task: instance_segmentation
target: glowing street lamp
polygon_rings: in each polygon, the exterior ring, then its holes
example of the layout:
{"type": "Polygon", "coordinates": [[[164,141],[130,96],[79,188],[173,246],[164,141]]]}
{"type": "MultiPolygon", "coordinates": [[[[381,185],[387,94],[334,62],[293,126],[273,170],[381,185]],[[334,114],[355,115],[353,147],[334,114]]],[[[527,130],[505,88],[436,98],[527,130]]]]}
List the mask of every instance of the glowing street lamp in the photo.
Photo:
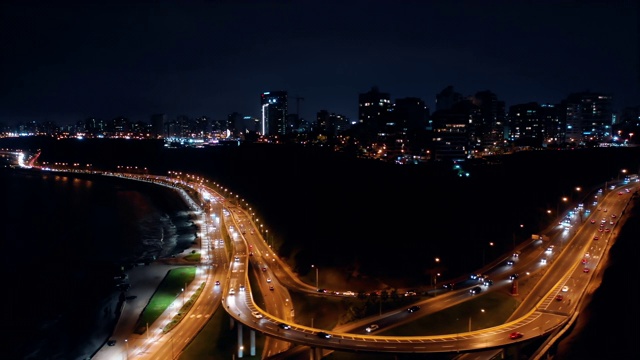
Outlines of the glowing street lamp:
{"type": "Polygon", "coordinates": [[[563,202],[567,202],[568,200],[568,198],[566,197],[562,197],[558,203],[557,205],[557,209],[556,213],[559,217],[560,213],[560,203],[563,202]]]}
{"type": "Polygon", "coordinates": [[[319,269],[318,267],[312,264],[311,267],[314,268],[315,268],[315,279],[316,289],[319,289],[318,279],[318,275],[319,269]]]}
{"type": "MultiPolygon", "coordinates": [[[[483,256],[482,261],[483,259],[482,264],[484,268],[485,265],[485,257],[486,247],[483,247],[483,256]]],[[[494,243],[492,242],[490,242],[488,243],[489,247],[493,247],[494,245],[494,243]]]]}
{"type": "Polygon", "coordinates": [[[439,256],[438,258],[437,256],[434,260],[436,267],[434,268],[433,275],[433,282],[434,290],[436,289],[437,279],[437,277],[441,275],[440,273],[436,273],[437,269],[437,265],[439,264],[440,260],[439,256]]]}
{"type": "Polygon", "coordinates": [[[619,174],[618,175],[618,182],[620,178],[620,173],[624,174],[624,176],[626,176],[627,170],[628,169],[621,169],[619,174]]]}
{"type": "MultiPolygon", "coordinates": [[[[468,325],[468,331],[471,332],[471,331],[472,325],[471,327],[472,321],[472,315],[469,316],[468,325]]],[[[485,311],[484,309],[480,309],[481,313],[484,313],[485,311]]]]}

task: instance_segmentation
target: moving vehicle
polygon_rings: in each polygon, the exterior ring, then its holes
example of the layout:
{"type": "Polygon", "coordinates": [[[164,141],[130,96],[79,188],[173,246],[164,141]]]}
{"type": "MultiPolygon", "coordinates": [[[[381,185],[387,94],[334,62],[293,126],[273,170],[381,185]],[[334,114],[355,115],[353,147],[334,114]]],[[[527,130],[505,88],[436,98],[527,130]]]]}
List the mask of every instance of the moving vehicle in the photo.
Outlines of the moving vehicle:
{"type": "Polygon", "coordinates": [[[410,307],[406,310],[410,313],[416,312],[416,311],[420,310],[420,306],[415,305],[410,307]]]}
{"type": "Polygon", "coordinates": [[[378,329],[380,327],[376,324],[372,324],[370,325],[365,329],[367,333],[368,331],[369,333],[374,331],[378,329]]]}
{"type": "Polygon", "coordinates": [[[317,333],[317,336],[321,338],[328,339],[332,337],[332,335],[323,331],[317,333]]]}
{"type": "Polygon", "coordinates": [[[278,326],[279,328],[287,330],[291,328],[291,326],[287,324],[283,323],[279,323],[278,326]]]}
{"type": "Polygon", "coordinates": [[[513,332],[509,335],[510,339],[518,339],[523,337],[523,334],[519,332],[513,332]]]}
{"type": "Polygon", "coordinates": [[[263,316],[260,312],[256,311],[252,311],[251,313],[254,317],[259,319],[263,317],[263,316]]]}
{"type": "Polygon", "coordinates": [[[480,286],[476,286],[472,288],[469,291],[470,293],[474,295],[480,293],[482,290],[480,286]]]}

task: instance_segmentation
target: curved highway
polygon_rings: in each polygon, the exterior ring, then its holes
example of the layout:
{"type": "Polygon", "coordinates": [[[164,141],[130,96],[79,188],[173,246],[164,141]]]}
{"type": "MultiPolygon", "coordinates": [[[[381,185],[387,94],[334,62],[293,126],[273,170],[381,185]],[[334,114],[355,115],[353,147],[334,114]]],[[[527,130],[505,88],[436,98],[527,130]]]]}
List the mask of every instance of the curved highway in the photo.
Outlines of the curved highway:
{"type": "MultiPolygon", "coordinates": [[[[456,284],[456,289],[437,297],[418,302],[424,309],[417,313],[411,313],[401,309],[328,331],[295,324],[295,315],[288,292],[289,288],[317,294],[317,289],[301,281],[291,272],[286,263],[281,262],[265,241],[250,214],[239,206],[213,201],[214,213],[223,214],[222,224],[212,222],[221,220],[203,213],[200,226],[205,228],[202,244],[204,289],[188,316],[201,320],[177,328],[172,334],[148,342],[139,355],[149,355],[155,359],[174,358],[176,348],[182,349],[187,344],[175,344],[174,337],[188,342],[220,305],[237,321],[268,336],[264,356],[269,357],[287,351],[292,344],[335,350],[399,353],[458,352],[501,347],[544,335],[563,325],[574,312],[611,238],[616,235],[618,224],[631,197],[637,194],[634,183],[613,187],[595,195],[592,203],[568,215],[566,221],[549,231],[546,238],[533,241],[521,247],[518,256],[510,256],[499,260],[482,274],[493,280],[493,285],[480,287],[485,292],[512,286],[511,274],[518,273],[521,277],[543,272],[541,279],[513,315],[511,321],[499,326],[465,333],[428,336],[394,337],[362,333],[364,321],[384,323],[386,327],[398,325],[468,300],[473,297],[468,289],[479,285],[478,280],[470,279],[456,284]],[[225,226],[231,238],[231,249],[226,249],[220,233],[219,226],[225,226]],[[264,300],[266,310],[256,306],[252,291],[259,291],[264,300]],[[248,272],[253,270],[258,283],[257,289],[251,289],[248,272]],[[512,339],[508,335],[515,332],[523,334],[520,338],[512,339]],[[213,279],[221,279],[218,286],[213,279]],[[231,259],[227,259],[227,253],[232,253],[231,259]]],[[[169,177],[135,175],[130,177],[139,180],[168,184],[176,180],[169,177]]],[[[212,199],[223,199],[212,190],[201,184],[191,187],[212,199]]]]}

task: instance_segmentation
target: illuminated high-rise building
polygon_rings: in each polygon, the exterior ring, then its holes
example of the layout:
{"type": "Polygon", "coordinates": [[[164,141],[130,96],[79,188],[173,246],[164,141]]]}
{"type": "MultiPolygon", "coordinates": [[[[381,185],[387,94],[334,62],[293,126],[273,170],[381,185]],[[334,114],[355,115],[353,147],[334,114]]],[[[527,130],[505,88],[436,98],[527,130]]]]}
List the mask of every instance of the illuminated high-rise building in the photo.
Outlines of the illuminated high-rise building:
{"type": "Polygon", "coordinates": [[[287,101],[287,91],[270,91],[261,94],[261,114],[262,119],[260,133],[267,136],[281,135],[285,135],[291,131],[290,127],[287,123],[287,110],[288,106],[287,101]]]}
{"type": "Polygon", "coordinates": [[[612,133],[612,123],[613,119],[612,102],[612,97],[608,95],[597,93],[593,93],[588,92],[570,94],[563,103],[566,119],[566,142],[571,143],[582,144],[586,142],[598,142],[611,139],[612,133]]]}

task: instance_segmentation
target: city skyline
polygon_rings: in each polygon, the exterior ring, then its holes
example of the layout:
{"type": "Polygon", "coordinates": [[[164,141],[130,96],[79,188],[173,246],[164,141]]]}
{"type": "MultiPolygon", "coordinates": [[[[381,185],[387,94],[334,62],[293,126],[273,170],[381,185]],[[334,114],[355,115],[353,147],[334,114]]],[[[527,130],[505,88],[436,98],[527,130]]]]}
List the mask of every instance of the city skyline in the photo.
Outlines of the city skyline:
{"type": "Polygon", "coordinates": [[[55,6],[34,2],[24,4],[14,1],[1,4],[1,36],[6,50],[2,75],[7,91],[0,99],[0,122],[11,125],[25,121],[51,121],[66,125],[91,117],[107,119],[123,116],[135,121],[149,121],[151,114],[164,113],[171,119],[183,114],[192,117],[205,116],[219,120],[234,112],[253,117],[260,116],[260,94],[266,91],[288,91],[290,113],[297,113],[296,97],[300,97],[300,116],[312,123],[321,109],[358,120],[358,96],[376,86],[395,99],[410,97],[422,98],[433,113],[436,94],[449,85],[466,97],[488,89],[508,106],[531,102],[556,104],[572,93],[586,91],[611,94],[615,110],[640,105],[638,67],[638,5],[630,1],[573,3],[566,1],[517,3],[498,1],[486,4],[464,1],[451,4],[444,2],[347,2],[229,1],[155,2],[95,2],[81,7],[70,2],[57,2],[55,6]]]}

